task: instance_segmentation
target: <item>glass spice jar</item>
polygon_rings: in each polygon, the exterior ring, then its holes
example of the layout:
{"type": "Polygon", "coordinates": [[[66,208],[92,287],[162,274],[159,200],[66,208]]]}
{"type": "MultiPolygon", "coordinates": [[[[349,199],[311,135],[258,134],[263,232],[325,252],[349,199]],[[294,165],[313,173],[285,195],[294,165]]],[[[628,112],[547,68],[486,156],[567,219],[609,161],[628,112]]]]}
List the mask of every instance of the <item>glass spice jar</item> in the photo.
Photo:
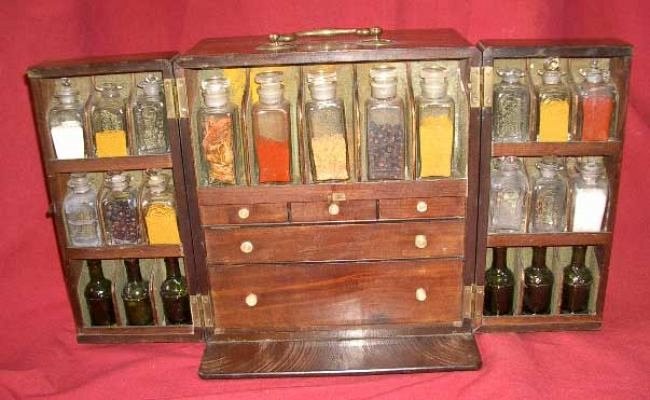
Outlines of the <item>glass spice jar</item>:
{"type": "Polygon", "coordinates": [[[125,101],[120,92],[123,87],[111,82],[107,82],[96,88],[100,95],[93,103],[90,110],[92,131],[92,142],[95,157],[110,157],[127,156],[129,144],[126,131],[125,106],[125,101]]]}
{"type": "Polygon", "coordinates": [[[336,96],[336,71],[319,70],[307,74],[308,85],[312,99],[306,103],[305,108],[310,154],[312,176],[315,181],[343,181],[349,179],[349,171],[344,104],[342,100],[336,96]]]}
{"type": "Polygon", "coordinates": [[[544,157],[537,165],[541,175],[534,180],[531,201],[531,214],[529,228],[529,232],[536,233],[563,232],[566,228],[567,195],[568,185],[561,173],[563,169],[562,163],[556,157],[544,157]]]}
{"type": "Polygon", "coordinates": [[[230,82],[222,76],[215,76],[201,81],[201,89],[204,104],[198,112],[198,132],[200,132],[202,164],[203,164],[207,183],[211,185],[237,184],[237,166],[236,159],[238,152],[236,142],[239,135],[238,116],[238,108],[233,104],[229,102],[229,90],[230,82]]]}
{"type": "Polygon", "coordinates": [[[572,139],[569,130],[570,114],[570,95],[568,87],[562,81],[562,73],[560,69],[559,59],[555,58],[548,58],[544,64],[544,71],[540,71],[542,78],[542,83],[538,89],[537,93],[538,101],[538,124],[537,141],[542,142],[566,142],[572,139]]]}
{"type": "Polygon", "coordinates": [[[169,189],[165,178],[162,174],[155,172],[150,172],[148,180],[142,194],[141,207],[149,245],[166,244],[180,244],[180,239],[177,220],[176,204],[174,194],[169,189]]]}
{"type": "Polygon", "coordinates": [[[491,176],[491,183],[489,207],[489,224],[488,228],[489,232],[500,233],[521,233],[525,232],[526,224],[526,211],[528,196],[528,182],[526,176],[521,160],[514,156],[508,156],[492,161],[496,168],[493,169],[491,176]]]}
{"type": "Polygon", "coordinates": [[[129,184],[129,178],[123,174],[116,174],[111,177],[109,189],[104,194],[100,202],[103,220],[104,232],[106,244],[111,245],[132,245],[139,244],[141,235],[140,222],[140,214],[139,201],[136,189],[129,184]]]}
{"type": "Polygon", "coordinates": [[[97,201],[97,192],[91,185],[85,173],[71,174],[68,184],[69,190],[64,199],[63,204],[64,219],[66,224],[68,238],[68,242],[71,247],[97,247],[102,245],[100,225],[99,223],[97,201]]]}
{"type": "Polygon", "coordinates": [[[387,65],[374,66],[370,71],[371,84],[371,97],[367,101],[365,107],[367,122],[366,121],[367,170],[368,180],[391,180],[404,179],[405,173],[405,124],[404,103],[402,99],[397,93],[397,71],[395,67],[387,65]]]}
{"type": "Polygon", "coordinates": [[[145,79],[137,85],[143,91],[138,94],[133,111],[135,126],[135,138],[137,151],[138,155],[159,154],[169,152],[169,145],[167,133],[167,117],[164,99],[162,95],[162,80],[153,74],[149,74],[145,79]]]}
{"type": "Polygon", "coordinates": [[[498,69],[496,74],[501,77],[501,82],[495,86],[493,96],[493,109],[492,138],[494,142],[524,142],[528,140],[529,130],[529,118],[530,100],[529,89],[520,81],[525,75],[521,69],[516,68],[498,69]]]}
{"type": "Polygon", "coordinates": [[[52,104],[48,112],[48,124],[56,158],[61,160],[66,159],[83,159],[85,156],[85,138],[84,128],[83,105],[79,98],[79,92],[73,88],[69,78],[62,78],[59,82],[52,104]]]}
{"type": "Polygon", "coordinates": [[[606,141],[615,136],[616,126],[616,116],[618,104],[618,94],[615,85],[609,83],[609,71],[598,69],[596,59],[590,68],[582,69],[578,72],[584,77],[584,81],[577,87],[578,97],[578,122],[577,126],[578,134],[582,141],[606,141]]]}
{"type": "Polygon", "coordinates": [[[255,77],[255,81],[258,85],[259,101],[253,105],[252,113],[256,163],[259,183],[287,183],[291,181],[291,106],[284,96],[283,73],[279,71],[259,72],[255,77]]]}
{"type": "Polygon", "coordinates": [[[602,230],[607,208],[609,185],[608,180],[604,173],[604,169],[601,163],[594,160],[588,160],[581,163],[579,176],[575,178],[572,186],[571,217],[571,232],[599,232],[602,230]]]}
{"type": "Polygon", "coordinates": [[[423,67],[420,72],[422,93],[417,100],[418,132],[417,136],[418,156],[418,177],[422,178],[435,177],[451,177],[454,139],[455,111],[455,104],[453,100],[447,93],[448,86],[445,69],[437,66],[423,67]]]}

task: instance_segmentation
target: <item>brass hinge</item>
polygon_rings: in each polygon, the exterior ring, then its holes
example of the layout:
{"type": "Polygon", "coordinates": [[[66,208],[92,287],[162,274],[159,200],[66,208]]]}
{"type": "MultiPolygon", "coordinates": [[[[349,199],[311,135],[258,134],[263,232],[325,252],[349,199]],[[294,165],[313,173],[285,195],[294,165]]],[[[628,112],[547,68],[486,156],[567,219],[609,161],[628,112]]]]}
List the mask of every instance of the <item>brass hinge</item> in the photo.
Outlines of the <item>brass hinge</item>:
{"type": "Polygon", "coordinates": [[[470,88],[470,108],[477,108],[481,107],[481,67],[470,67],[470,83],[469,81],[470,88]]]}
{"type": "Polygon", "coordinates": [[[178,113],[179,118],[188,118],[189,114],[188,105],[186,85],[185,78],[181,77],[176,79],[176,93],[178,113]]]}
{"type": "Polygon", "coordinates": [[[491,108],[492,106],[493,93],[494,79],[494,70],[492,66],[482,66],[483,74],[483,107],[491,108]]]}
{"type": "Polygon", "coordinates": [[[210,296],[208,295],[201,295],[202,306],[203,322],[203,327],[209,328],[213,328],[212,310],[210,296]]]}
{"type": "Polygon", "coordinates": [[[481,317],[483,308],[484,288],[485,287],[472,284],[473,285],[464,286],[463,295],[463,319],[476,319],[481,317]]]}
{"type": "Polygon", "coordinates": [[[177,119],[177,114],[176,93],[174,81],[173,79],[164,79],[163,83],[164,85],[164,91],[166,104],[167,114],[167,119],[177,119]]]}
{"type": "Polygon", "coordinates": [[[195,328],[205,327],[206,328],[210,328],[213,326],[211,304],[209,296],[205,295],[198,294],[196,295],[190,295],[190,304],[192,316],[193,323],[195,328]]]}

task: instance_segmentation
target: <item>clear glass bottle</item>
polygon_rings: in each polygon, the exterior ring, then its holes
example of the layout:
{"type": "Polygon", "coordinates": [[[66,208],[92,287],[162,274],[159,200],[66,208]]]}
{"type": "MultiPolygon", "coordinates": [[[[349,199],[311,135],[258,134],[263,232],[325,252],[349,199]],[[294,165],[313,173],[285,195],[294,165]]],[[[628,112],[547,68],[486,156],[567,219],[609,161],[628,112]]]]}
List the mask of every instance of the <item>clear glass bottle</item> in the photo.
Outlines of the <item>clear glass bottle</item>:
{"type": "Polygon", "coordinates": [[[562,312],[571,313],[584,313],[588,311],[588,307],[590,291],[593,281],[593,277],[591,272],[585,265],[586,246],[574,246],[573,250],[571,263],[565,267],[563,273],[564,277],[563,279],[562,302],[561,306],[562,312]]]}
{"type": "Polygon", "coordinates": [[[312,174],[314,181],[343,181],[349,179],[349,171],[345,114],[344,102],[336,96],[336,71],[319,70],[307,74],[307,80],[312,100],[306,103],[305,110],[309,143],[312,174]]]}
{"type": "Polygon", "coordinates": [[[572,186],[571,217],[571,232],[599,232],[602,230],[607,208],[608,200],[609,183],[601,163],[592,160],[581,163],[579,176],[575,178],[572,186]]]}
{"type": "Polygon", "coordinates": [[[528,194],[528,181],[521,160],[514,156],[508,156],[492,161],[496,166],[491,175],[491,184],[489,208],[489,231],[496,233],[517,233],[525,232],[526,222],[526,214],[528,194]]]}
{"type": "Polygon", "coordinates": [[[238,108],[229,101],[229,92],[230,82],[222,76],[214,76],[201,82],[202,95],[204,104],[198,112],[198,129],[200,133],[202,162],[207,183],[211,185],[237,184],[237,160],[238,154],[237,137],[239,137],[238,108]]]}
{"type": "Polygon", "coordinates": [[[556,157],[544,157],[537,165],[541,175],[535,179],[532,190],[531,207],[531,213],[529,227],[529,232],[534,233],[563,232],[566,228],[567,196],[568,186],[567,182],[561,173],[563,169],[562,163],[556,157]]]}
{"type": "Polygon", "coordinates": [[[68,239],[68,244],[72,247],[97,247],[102,245],[101,232],[98,215],[98,202],[97,193],[90,183],[85,173],[71,174],[68,184],[69,190],[64,199],[63,203],[64,219],[66,224],[68,239]]]}
{"type": "Polygon", "coordinates": [[[149,173],[149,177],[146,185],[143,191],[141,201],[141,208],[149,245],[164,244],[180,244],[180,239],[177,220],[176,204],[175,200],[174,193],[169,190],[165,177],[161,174],[154,171],[149,173]]]}
{"type": "Polygon", "coordinates": [[[538,104],[538,113],[537,111],[538,122],[537,141],[542,142],[566,142],[571,140],[570,127],[570,95],[568,87],[563,82],[558,58],[551,58],[546,60],[544,67],[544,72],[540,71],[542,76],[542,83],[537,90],[538,104]]]}
{"type": "Polygon", "coordinates": [[[546,247],[533,247],[533,260],[532,265],[524,270],[524,312],[530,314],[548,314],[550,311],[552,288],[553,288],[554,278],[552,271],[546,265],[546,247]]]}
{"type": "Polygon", "coordinates": [[[138,86],[143,91],[137,96],[133,112],[135,127],[135,140],[138,155],[159,154],[169,152],[169,144],[167,130],[167,116],[162,87],[162,82],[160,78],[150,73],[138,86]]]}
{"type": "Polygon", "coordinates": [[[528,140],[529,136],[529,123],[530,97],[528,88],[520,81],[525,75],[521,69],[515,68],[509,68],[496,71],[501,78],[501,82],[495,86],[493,94],[493,106],[492,139],[496,142],[524,142],[528,140]]]}
{"type": "Polygon", "coordinates": [[[83,108],[83,104],[79,97],[79,92],[73,88],[69,78],[62,78],[59,82],[53,101],[48,113],[48,124],[56,158],[61,160],[66,159],[83,159],[85,156],[85,145],[83,108]]]}
{"type": "Polygon", "coordinates": [[[127,281],[122,291],[122,297],[124,304],[127,321],[127,325],[153,325],[154,321],[153,316],[153,312],[149,290],[149,282],[142,279],[140,267],[138,259],[124,259],[124,263],[127,276],[127,281]]]}
{"type": "Polygon", "coordinates": [[[259,101],[253,105],[252,114],[256,161],[259,183],[287,183],[291,181],[292,172],[291,165],[291,106],[284,96],[283,73],[280,71],[260,72],[255,77],[255,81],[258,85],[259,101]]]}
{"type": "Polygon", "coordinates": [[[109,326],[115,324],[116,320],[113,303],[111,285],[111,281],[105,278],[103,272],[101,264],[101,260],[86,260],[90,280],[84,288],[84,295],[91,321],[91,325],[96,326],[109,326]]]}
{"type": "Polygon", "coordinates": [[[105,240],[107,245],[130,245],[139,244],[141,235],[139,201],[136,189],[129,184],[129,178],[124,174],[116,174],[111,176],[111,178],[109,190],[105,191],[103,196],[100,202],[104,229],[105,240]]]}
{"type": "Polygon", "coordinates": [[[94,100],[90,110],[92,131],[92,140],[94,155],[97,157],[115,157],[128,155],[128,143],[126,123],[125,101],[120,92],[123,87],[111,82],[107,82],[96,88],[101,95],[94,100]]]}
{"type": "Polygon", "coordinates": [[[367,124],[365,133],[366,137],[367,157],[367,174],[369,180],[390,180],[405,179],[405,152],[406,148],[404,102],[397,93],[397,71],[395,67],[386,65],[381,65],[370,69],[371,87],[371,97],[366,102],[365,108],[367,124]]]}
{"type": "Polygon", "coordinates": [[[493,254],[492,265],[486,272],[485,276],[484,315],[505,315],[512,314],[512,308],[514,289],[514,275],[511,270],[507,268],[507,248],[503,247],[493,248],[493,254]]]}
{"type": "Polygon", "coordinates": [[[181,274],[178,258],[164,258],[166,270],[166,279],[162,284],[160,290],[166,322],[169,324],[192,324],[191,310],[190,307],[188,287],[185,279],[181,274]]]}
{"type": "Polygon", "coordinates": [[[615,85],[609,83],[609,71],[598,69],[596,59],[590,68],[579,70],[584,79],[583,83],[579,84],[577,89],[578,95],[578,114],[577,133],[582,141],[606,141],[615,136],[616,126],[616,118],[618,103],[618,93],[615,85]]]}
{"type": "Polygon", "coordinates": [[[439,67],[431,66],[422,68],[420,73],[421,81],[421,95],[417,99],[418,135],[417,133],[418,161],[417,177],[421,178],[436,177],[451,177],[454,145],[455,105],[453,100],[447,93],[446,69],[439,67]]]}

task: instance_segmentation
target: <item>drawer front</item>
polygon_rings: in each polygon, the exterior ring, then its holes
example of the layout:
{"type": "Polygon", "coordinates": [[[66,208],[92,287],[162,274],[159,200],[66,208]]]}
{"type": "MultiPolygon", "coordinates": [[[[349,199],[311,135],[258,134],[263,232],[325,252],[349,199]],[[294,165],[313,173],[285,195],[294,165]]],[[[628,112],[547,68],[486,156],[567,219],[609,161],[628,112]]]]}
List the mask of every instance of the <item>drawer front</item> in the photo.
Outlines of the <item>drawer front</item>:
{"type": "Polygon", "coordinates": [[[377,217],[377,212],[376,201],[372,200],[353,200],[351,201],[345,201],[337,203],[323,202],[295,202],[291,203],[291,220],[294,222],[313,222],[344,221],[375,220],[377,217]]]}
{"type": "Polygon", "coordinates": [[[318,328],[359,325],[370,325],[452,323],[461,320],[462,264],[460,260],[429,260],[425,261],[409,261],[347,264],[340,263],[279,265],[275,264],[234,266],[209,266],[209,272],[215,329],[253,329],[276,330],[318,328]]]}
{"type": "Polygon", "coordinates": [[[288,222],[288,211],[286,203],[258,203],[256,204],[228,205],[220,205],[200,206],[200,213],[201,221],[203,225],[240,224],[288,222]]]}
{"type": "Polygon", "coordinates": [[[356,224],[296,226],[223,228],[205,229],[206,249],[208,262],[217,263],[253,263],[366,260],[412,259],[434,257],[455,257],[464,255],[464,220],[440,220],[442,221],[356,224]]]}
{"type": "Polygon", "coordinates": [[[443,218],[464,217],[466,210],[466,197],[445,196],[445,197],[412,198],[394,199],[383,199],[379,200],[379,215],[380,219],[408,219],[431,218],[443,218]]]}

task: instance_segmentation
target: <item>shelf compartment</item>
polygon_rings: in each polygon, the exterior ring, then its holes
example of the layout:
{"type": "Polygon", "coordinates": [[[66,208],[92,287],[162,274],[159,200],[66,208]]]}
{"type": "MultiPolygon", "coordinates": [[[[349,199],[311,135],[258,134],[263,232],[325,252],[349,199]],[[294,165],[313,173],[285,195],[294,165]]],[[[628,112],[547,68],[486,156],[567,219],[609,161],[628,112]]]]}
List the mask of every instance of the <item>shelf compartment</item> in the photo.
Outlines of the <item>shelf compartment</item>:
{"type": "Polygon", "coordinates": [[[49,170],[55,173],[86,172],[95,172],[117,170],[141,170],[151,168],[156,168],[167,169],[172,168],[172,158],[170,154],[162,154],[160,155],[134,156],[97,158],[71,160],[53,160],[49,161],[49,170]]]}
{"type": "Polygon", "coordinates": [[[122,246],[94,248],[67,248],[66,251],[68,258],[77,260],[90,259],[112,259],[135,258],[146,258],[183,257],[183,252],[181,246],[177,245],[141,245],[139,246],[122,246]]]}
{"type": "Polygon", "coordinates": [[[617,141],[610,141],[606,142],[573,142],[551,143],[530,142],[522,143],[492,143],[492,156],[496,157],[501,156],[512,156],[531,157],[552,155],[559,156],[611,156],[619,154],[622,148],[621,142],[617,141]]]}
{"type": "Polygon", "coordinates": [[[609,245],[611,241],[611,233],[607,232],[599,233],[565,233],[531,234],[489,234],[487,237],[487,247],[524,247],[547,246],[564,246],[587,245],[609,245]]]}
{"type": "Polygon", "coordinates": [[[592,314],[561,314],[559,315],[528,315],[506,316],[483,316],[481,326],[478,331],[482,332],[515,331],[519,332],[534,331],[555,331],[578,330],[596,330],[600,329],[602,322],[600,316],[592,314]]]}

